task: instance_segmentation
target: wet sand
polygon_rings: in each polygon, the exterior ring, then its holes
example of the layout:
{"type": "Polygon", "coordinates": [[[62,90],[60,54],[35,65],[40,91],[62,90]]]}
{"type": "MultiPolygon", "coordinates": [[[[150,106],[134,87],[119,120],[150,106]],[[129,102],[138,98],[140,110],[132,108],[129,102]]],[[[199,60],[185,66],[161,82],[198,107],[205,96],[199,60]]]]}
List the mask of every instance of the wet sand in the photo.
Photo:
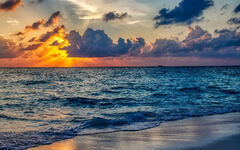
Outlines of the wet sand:
{"type": "Polygon", "coordinates": [[[200,117],[199,117],[182,120],[163,123],[158,127],[150,129],[140,131],[124,132],[118,132],[101,134],[81,136],[47,145],[29,149],[30,150],[240,150],[240,113],[229,113],[229,114],[200,117]]]}

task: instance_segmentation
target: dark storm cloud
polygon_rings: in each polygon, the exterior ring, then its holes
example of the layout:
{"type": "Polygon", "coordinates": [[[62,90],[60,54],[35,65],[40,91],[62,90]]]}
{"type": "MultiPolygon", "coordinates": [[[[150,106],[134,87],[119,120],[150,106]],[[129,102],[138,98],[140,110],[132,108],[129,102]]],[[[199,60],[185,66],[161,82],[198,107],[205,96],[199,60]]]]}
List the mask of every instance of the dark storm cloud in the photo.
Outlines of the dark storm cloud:
{"type": "Polygon", "coordinates": [[[186,38],[181,41],[173,39],[156,39],[156,41],[152,43],[147,44],[143,38],[138,38],[130,40],[129,39],[125,40],[120,37],[117,43],[113,43],[112,39],[107,36],[104,31],[100,30],[87,29],[82,36],[76,31],[71,31],[66,38],[70,41],[70,46],[62,49],[67,49],[69,57],[117,57],[122,55],[126,56],[143,57],[190,57],[213,58],[240,58],[240,33],[235,30],[224,29],[222,30],[216,30],[215,33],[217,36],[213,38],[213,37],[208,31],[204,30],[199,26],[193,28],[189,26],[189,32],[186,38]]]}
{"type": "Polygon", "coordinates": [[[204,30],[198,26],[194,27],[196,28],[190,28],[190,31],[187,37],[182,41],[171,40],[165,39],[158,39],[148,47],[146,52],[142,53],[142,56],[149,57],[167,57],[165,56],[174,57],[190,57],[213,58],[240,58],[240,33],[235,30],[230,30],[226,29],[222,30],[216,30],[215,33],[219,35],[218,36],[214,38],[205,30],[204,30]]]}
{"type": "Polygon", "coordinates": [[[238,25],[240,24],[240,18],[235,17],[233,18],[232,18],[228,20],[228,24],[235,25],[233,24],[238,25]]]}
{"type": "Polygon", "coordinates": [[[218,37],[212,39],[210,43],[210,46],[215,49],[218,50],[223,48],[227,48],[234,47],[237,49],[235,50],[239,52],[240,52],[239,50],[237,50],[238,49],[240,48],[240,32],[236,31],[238,30],[233,30],[225,29],[224,30],[220,30],[216,33],[218,33],[218,37]]]}
{"type": "Polygon", "coordinates": [[[131,42],[128,40],[126,43],[123,39],[119,39],[117,44],[114,44],[112,40],[104,31],[100,30],[87,29],[82,36],[77,32],[72,30],[68,36],[67,34],[67,38],[71,44],[72,45],[63,49],[67,49],[70,57],[102,57],[119,56],[127,53],[130,46],[131,46],[131,42]]]}
{"type": "MultiPolygon", "coordinates": [[[[83,35],[80,35],[79,32],[73,31],[66,35],[66,39],[70,42],[70,46],[62,48],[68,51],[69,57],[117,57],[121,56],[144,57],[186,57],[209,58],[226,59],[224,58],[240,59],[240,33],[235,29],[229,29],[215,30],[215,36],[212,36],[208,31],[203,29],[199,26],[193,27],[188,27],[189,32],[185,39],[181,41],[177,39],[162,39],[164,38],[157,39],[152,43],[146,43],[143,38],[137,38],[129,40],[130,39],[124,40],[123,38],[119,38],[115,44],[112,40],[103,30],[94,30],[89,28],[85,31],[83,35]]],[[[63,30],[64,30],[64,26],[59,26],[43,35],[38,38],[36,37],[30,40],[30,42],[36,42],[25,46],[21,45],[17,45],[13,42],[0,37],[0,58],[12,58],[18,56],[25,51],[34,50],[40,47],[42,43],[47,41],[52,37],[58,34],[63,30]]],[[[55,46],[59,44],[59,43],[55,41],[50,45],[55,46]]]]}
{"type": "Polygon", "coordinates": [[[134,55],[139,53],[140,48],[145,46],[145,42],[143,38],[137,38],[131,41],[130,39],[125,40],[121,38],[118,39],[117,43],[113,43],[112,39],[102,30],[94,30],[90,28],[86,30],[82,36],[77,32],[75,31],[71,31],[69,35],[67,35],[67,39],[68,39],[71,45],[68,47],[62,49],[68,49],[68,53],[70,57],[117,57],[123,55],[129,54],[134,55]]]}
{"type": "Polygon", "coordinates": [[[58,12],[54,12],[45,24],[46,27],[50,27],[49,26],[57,24],[59,19],[61,16],[61,15],[60,11],[56,11],[58,12]]]}
{"type": "Polygon", "coordinates": [[[130,48],[128,50],[128,55],[131,56],[138,56],[141,52],[141,48],[143,48],[146,44],[145,40],[142,38],[137,38],[131,41],[131,43],[132,43],[130,48]]]}
{"type": "Polygon", "coordinates": [[[7,11],[13,11],[24,2],[21,0],[6,0],[5,2],[1,2],[0,5],[0,10],[7,11]]]}
{"type": "Polygon", "coordinates": [[[239,13],[240,11],[240,4],[234,9],[234,13],[239,13]]]}
{"type": "Polygon", "coordinates": [[[200,18],[202,15],[204,10],[214,5],[214,2],[211,0],[182,0],[179,4],[179,5],[174,8],[175,9],[170,10],[166,8],[159,10],[159,14],[153,19],[156,21],[155,26],[156,28],[162,25],[169,25],[178,23],[183,24],[190,24],[195,21],[198,21],[204,18],[200,18]]]}
{"type": "Polygon", "coordinates": [[[119,14],[121,13],[117,13],[113,11],[111,12],[109,12],[103,15],[103,21],[107,22],[110,21],[118,19],[120,20],[125,18],[129,16],[127,12],[123,13],[119,14]]]}

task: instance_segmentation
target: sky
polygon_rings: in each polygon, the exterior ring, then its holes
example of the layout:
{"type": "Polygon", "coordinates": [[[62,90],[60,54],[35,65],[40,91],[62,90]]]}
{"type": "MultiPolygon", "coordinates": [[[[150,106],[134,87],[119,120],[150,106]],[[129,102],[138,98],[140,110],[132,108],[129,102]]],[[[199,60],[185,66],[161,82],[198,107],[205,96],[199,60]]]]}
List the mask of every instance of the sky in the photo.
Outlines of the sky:
{"type": "Polygon", "coordinates": [[[172,66],[198,66],[233,65],[240,65],[240,0],[141,0],[0,0],[0,67],[88,67],[111,66],[155,66],[159,65],[172,66]]]}

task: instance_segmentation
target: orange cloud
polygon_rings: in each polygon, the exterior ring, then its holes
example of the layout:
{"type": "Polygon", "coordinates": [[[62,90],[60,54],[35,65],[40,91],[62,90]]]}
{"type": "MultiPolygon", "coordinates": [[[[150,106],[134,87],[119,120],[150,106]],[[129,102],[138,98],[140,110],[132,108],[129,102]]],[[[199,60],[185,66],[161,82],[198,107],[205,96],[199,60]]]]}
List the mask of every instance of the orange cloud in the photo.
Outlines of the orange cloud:
{"type": "Polygon", "coordinates": [[[45,24],[46,27],[50,27],[49,26],[58,24],[58,21],[60,17],[61,19],[61,15],[60,11],[56,11],[58,12],[54,12],[45,24]]]}
{"type": "Polygon", "coordinates": [[[24,30],[24,31],[19,32],[14,35],[18,36],[22,36],[26,34],[27,32],[37,30],[41,27],[40,26],[44,24],[45,22],[45,20],[43,19],[41,20],[40,20],[36,22],[35,22],[31,25],[27,25],[24,30]]]}
{"type": "Polygon", "coordinates": [[[19,6],[23,4],[23,1],[21,0],[7,0],[4,2],[0,3],[0,10],[7,11],[13,11],[19,6]]]}
{"type": "Polygon", "coordinates": [[[46,33],[40,36],[38,40],[35,40],[36,43],[31,45],[24,49],[21,49],[25,51],[24,52],[21,57],[15,59],[17,60],[15,61],[22,62],[21,66],[34,67],[73,67],[77,65],[82,67],[85,63],[89,63],[93,60],[89,58],[70,58],[68,55],[67,50],[63,50],[62,48],[69,46],[69,42],[65,37],[65,29],[63,25],[62,26],[58,26],[51,31],[49,31],[46,33]],[[27,62],[31,62],[32,63],[27,63],[27,62]]]}
{"type": "Polygon", "coordinates": [[[21,31],[15,34],[17,36],[23,36],[27,33],[31,31],[34,31],[40,29],[41,26],[48,27],[52,26],[57,25],[60,18],[61,18],[61,14],[60,11],[56,11],[58,12],[55,12],[51,15],[47,21],[44,20],[46,19],[42,19],[37,21],[30,25],[27,25],[24,30],[25,31],[21,31]]]}

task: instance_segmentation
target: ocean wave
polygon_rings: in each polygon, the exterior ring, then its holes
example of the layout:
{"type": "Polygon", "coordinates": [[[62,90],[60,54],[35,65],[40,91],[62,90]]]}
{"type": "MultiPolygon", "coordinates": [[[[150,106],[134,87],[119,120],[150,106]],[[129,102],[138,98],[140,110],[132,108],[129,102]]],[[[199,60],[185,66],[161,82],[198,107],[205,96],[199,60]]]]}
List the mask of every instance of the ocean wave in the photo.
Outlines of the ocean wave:
{"type": "Polygon", "coordinates": [[[137,131],[151,128],[159,126],[162,122],[169,121],[178,120],[193,117],[199,117],[208,115],[219,114],[223,114],[229,112],[240,112],[240,110],[232,109],[232,110],[209,112],[198,114],[187,113],[182,116],[175,115],[171,116],[170,115],[162,116],[158,114],[150,112],[138,111],[140,112],[131,112],[115,114],[112,115],[106,114],[106,116],[116,116],[121,119],[107,119],[99,117],[93,118],[89,120],[85,120],[84,118],[79,118],[79,121],[71,121],[77,123],[81,125],[70,128],[63,130],[58,130],[52,129],[48,131],[41,131],[35,132],[37,131],[19,132],[0,132],[0,149],[13,150],[24,150],[24,149],[41,145],[50,144],[54,142],[62,140],[71,138],[77,136],[97,134],[102,133],[106,133],[124,131],[137,131]]]}
{"type": "Polygon", "coordinates": [[[180,68],[165,67],[163,68],[116,68],[112,69],[104,68],[84,68],[34,69],[15,69],[0,71],[0,82],[3,86],[0,89],[0,108],[1,112],[0,119],[0,149],[24,149],[28,147],[36,146],[49,143],[80,135],[110,132],[136,130],[140,130],[156,126],[164,122],[194,117],[235,112],[240,112],[239,75],[239,68],[230,68],[198,67],[190,68],[186,67],[180,68]],[[15,128],[21,130],[15,133],[15,128]],[[10,127],[5,124],[11,123],[10,127]]]}
{"type": "Polygon", "coordinates": [[[187,93],[194,92],[194,93],[199,92],[204,92],[204,90],[199,87],[188,87],[190,88],[185,87],[183,88],[178,89],[178,91],[187,93]]]}
{"type": "Polygon", "coordinates": [[[77,97],[67,97],[69,98],[64,98],[60,99],[64,106],[79,107],[90,107],[88,108],[95,107],[106,107],[118,105],[125,106],[123,105],[128,105],[128,106],[136,104],[136,100],[131,98],[112,98],[114,99],[106,98],[95,98],[77,97]]]}
{"type": "Polygon", "coordinates": [[[19,117],[15,117],[3,114],[0,114],[0,118],[2,119],[9,120],[22,121],[31,121],[36,122],[40,122],[43,120],[35,119],[23,118],[19,117]]]}
{"type": "Polygon", "coordinates": [[[48,81],[44,80],[38,80],[40,81],[36,80],[34,80],[28,81],[24,80],[22,81],[18,81],[18,83],[28,86],[33,85],[47,84],[48,84],[52,81],[50,81],[46,80],[48,81]]]}
{"type": "Polygon", "coordinates": [[[238,91],[233,90],[229,89],[223,89],[220,91],[226,94],[240,94],[240,92],[238,91]]]}
{"type": "Polygon", "coordinates": [[[160,98],[168,96],[166,95],[168,94],[159,93],[155,93],[151,95],[155,97],[157,98],[160,98]]]}
{"type": "Polygon", "coordinates": [[[129,112],[121,113],[107,114],[103,114],[104,116],[112,118],[116,118],[114,119],[113,119],[95,118],[91,120],[89,120],[90,126],[91,127],[97,128],[100,127],[114,127],[126,125],[130,125],[132,124],[142,122],[140,123],[147,122],[151,122],[156,121],[161,122],[160,115],[152,112],[142,111],[139,111],[135,112],[129,112]]]}

